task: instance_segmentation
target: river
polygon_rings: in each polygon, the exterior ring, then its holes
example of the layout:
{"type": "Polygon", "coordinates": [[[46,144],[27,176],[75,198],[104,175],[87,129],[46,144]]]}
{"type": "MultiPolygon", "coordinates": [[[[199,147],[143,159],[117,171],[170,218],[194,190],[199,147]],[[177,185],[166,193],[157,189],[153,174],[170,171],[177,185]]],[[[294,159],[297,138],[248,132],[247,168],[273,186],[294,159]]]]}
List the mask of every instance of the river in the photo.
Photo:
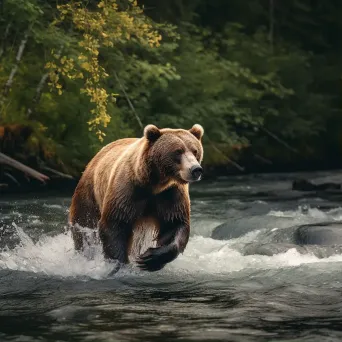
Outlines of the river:
{"type": "MultiPolygon", "coordinates": [[[[130,267],[110,276],[113,266],[102,259],[100,247],[94,247],[92,260],[75,253],[70,235],[65,230],[71,194],[62,192],[45,195],[26,195],[0,198],[0,341],[340,341],[342,337],[342,249],[316,245],[303,251],[292,247],[294,227],[305,223],[338,222],[342,219],[342,196],[341,192],[321,193],[299,193],[291,190],[291,182],[298,174],[265,174],[228,177],[213,181],[203,181],[191,187],[192,211],[192,235],[184,254],[160,272],[148,273],[130,267]],[[257,246],[265,244],[268,252],[259,254],[257,246]]],[[[321,172],[299,175],[318,182],[331,181],[342,182],[342,172],[321,172]]]]}

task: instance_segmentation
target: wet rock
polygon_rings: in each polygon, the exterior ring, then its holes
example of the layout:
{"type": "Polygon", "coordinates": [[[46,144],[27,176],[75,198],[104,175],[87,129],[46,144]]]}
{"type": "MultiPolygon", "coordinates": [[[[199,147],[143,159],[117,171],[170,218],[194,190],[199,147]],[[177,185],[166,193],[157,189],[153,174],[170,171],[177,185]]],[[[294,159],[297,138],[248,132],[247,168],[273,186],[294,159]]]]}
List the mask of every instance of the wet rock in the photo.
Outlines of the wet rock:
{"type": "Polygon", "coordinates": [[[290,227],[293,225],[293,217],[264,216],[255,215],[255,216],[239,218],[233,219],[218,226],[214,229],[211,235],[211,238],[219,240],[227,240],[231,239],[238,238],[248,233],[256,230],[267,229],[271,230],[275,227],[281,228],[290,227]]]}
{"type": "Polygon", "coordinates": [[[298,227],[295,232],[294,237],[294,242],[299,245],[337,245],[342,244],[342,222],[322,222],[322,223],[303,225],[298,227]]]}
{"type": "Polygon", "coordinates": [[[211,234],[211,238],[218,240],[227,240],[237,238],[242,236],[253,230],[252,226],[246,225],[242,226],[238,224],[238,222],[234,221],[236,222],[226,222],[216,227],[211,234]]]}
{"type": "Polygon", "coordinates": [[[246,256],[249,255],[257,255],[272,256],[278,254],[284,253],[293,248],[297,250],[301,254],[311,254],[321,259],[323,258],[327,258],[334,255],[338,255],[342,254],[342,245],[323,246],[313,245],[300,246],[295,244],[279,243],[249,243],[242,248],[241,253],[246,256]]]}
{"type": "Polygon", "coordinates": [[[308,191],[318,191],[337,190],[341,190],[341,184],[334,183],[330,183],[314,184],[304,179],[297,179],[293,181],[292,186],[292,190],[301,191],[305,192],[308,191]]]}
{"type": "Polygon", "coordinates": [[[241,253],[246,256],[249,255],[259,255],[272,256],[277,254],[284,253],[293,248],[294,248],[300,253],[305,253],[306,249],[303,247],[293,244],[283,243],[285,244],[269,243],[251,243],[247,244],[242,248],[241,253]]]}

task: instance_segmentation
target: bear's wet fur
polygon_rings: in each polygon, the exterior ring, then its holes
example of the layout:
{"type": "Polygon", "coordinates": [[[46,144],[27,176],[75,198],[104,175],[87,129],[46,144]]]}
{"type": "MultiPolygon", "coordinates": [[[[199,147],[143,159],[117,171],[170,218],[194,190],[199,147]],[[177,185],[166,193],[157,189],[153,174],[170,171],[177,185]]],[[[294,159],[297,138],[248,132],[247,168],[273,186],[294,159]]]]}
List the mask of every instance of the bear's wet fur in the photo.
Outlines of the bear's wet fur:
{"type": "Polygon", "coordinates": [[[74,192],[70,209],[69,222],[76,250],[81,251],[83,247],[83,235],[79,226],[98,230],[105,257],[125,264],[135,260],[138,267],[144,270],[156,271],[161,269],[183,252],[188,242],[190,230],[190,213],[189,182],[200,180],[202,172],[201,164],[203,157],[202,137],[204,133],[203,127],[197,124],[190,129],[160,129],[153,125],[145,126],[143,138],[126,138],[115,141],[102,148],[88,164],[74,192]]]}

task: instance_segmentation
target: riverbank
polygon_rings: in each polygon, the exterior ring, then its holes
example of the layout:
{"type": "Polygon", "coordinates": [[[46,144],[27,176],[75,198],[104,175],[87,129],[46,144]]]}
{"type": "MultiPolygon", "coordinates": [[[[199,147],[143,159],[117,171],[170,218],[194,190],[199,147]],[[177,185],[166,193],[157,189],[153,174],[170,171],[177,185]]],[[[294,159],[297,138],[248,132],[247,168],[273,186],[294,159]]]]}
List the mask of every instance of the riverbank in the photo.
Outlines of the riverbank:
{"type": "MultiPolygon", "coordinates": [[[[292,165],[254,165],[254,167],[245,168],[243,171],[238,169],[230,164],[219,166],[204,166],[204,172],[203,180],[214,180],[220,178],[240,175],[259,174],[299,173],[327,171],[342,171],[342,165],[330,165],[326,164],[320,165],[314,164],[292,165]]],[[[17,173],[16,176],[19,184],[12,182],[7,183],[3,180],[0,184],[0,197],[12,195],[28,194],[26,193],[36,194],[56,192],[65,192],[72,193],[77,185],[80,177],[66,178],[49,175],[50,179],[44,183],[34,179],[23,177],[18,177],[17,173]]]]}
{"type": "Polygon", "coordinates": [[[78,182],[79,178],[71,179],[57,178],[53,178],[48,181],[45,184],[35,180],[26,181],[26,182],[19,185],[8,184],[0,186],[0,197],[5,197],[5,196],[26,194],[28,193],[32,194],[36,194],[57,192],[59,193],[64,192],[68,192],[72,193],[76,186],[78,182]]]}

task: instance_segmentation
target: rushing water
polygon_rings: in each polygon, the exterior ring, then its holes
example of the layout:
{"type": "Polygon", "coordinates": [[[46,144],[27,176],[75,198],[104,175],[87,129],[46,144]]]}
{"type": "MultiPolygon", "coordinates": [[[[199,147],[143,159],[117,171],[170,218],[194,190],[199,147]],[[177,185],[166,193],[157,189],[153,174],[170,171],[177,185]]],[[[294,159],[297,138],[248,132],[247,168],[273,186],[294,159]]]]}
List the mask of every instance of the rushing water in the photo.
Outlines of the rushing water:
{"type": "MultiPolygon", "coordinates": [[[[148,273],[129,267],[110,277],[113,265],[104,261],[99,247],[94,247],[92,260],[74,252],[71,238],[65,229],[71,194],[51,194],[47,196],[28,196],[0,199],[0,341],[240,341],[338,341],[342,339],[342,249],[334,248],[327,252],[327,246],[315,246],[300,251],[292,246],[293,227],[301,224],[342,220],[342,193],[302,194],[291,190],[291,181],[297,174],[232,177],[213,182],[201,182],[192,187],[192,236],[184,254],[160,272],[148,273]],[[265,243],[272,252],[267,256],[247,249],[265,243]]],[[[342,181],[342,176],[337,173],[308,174],[313,181],[342,181]]]]}

